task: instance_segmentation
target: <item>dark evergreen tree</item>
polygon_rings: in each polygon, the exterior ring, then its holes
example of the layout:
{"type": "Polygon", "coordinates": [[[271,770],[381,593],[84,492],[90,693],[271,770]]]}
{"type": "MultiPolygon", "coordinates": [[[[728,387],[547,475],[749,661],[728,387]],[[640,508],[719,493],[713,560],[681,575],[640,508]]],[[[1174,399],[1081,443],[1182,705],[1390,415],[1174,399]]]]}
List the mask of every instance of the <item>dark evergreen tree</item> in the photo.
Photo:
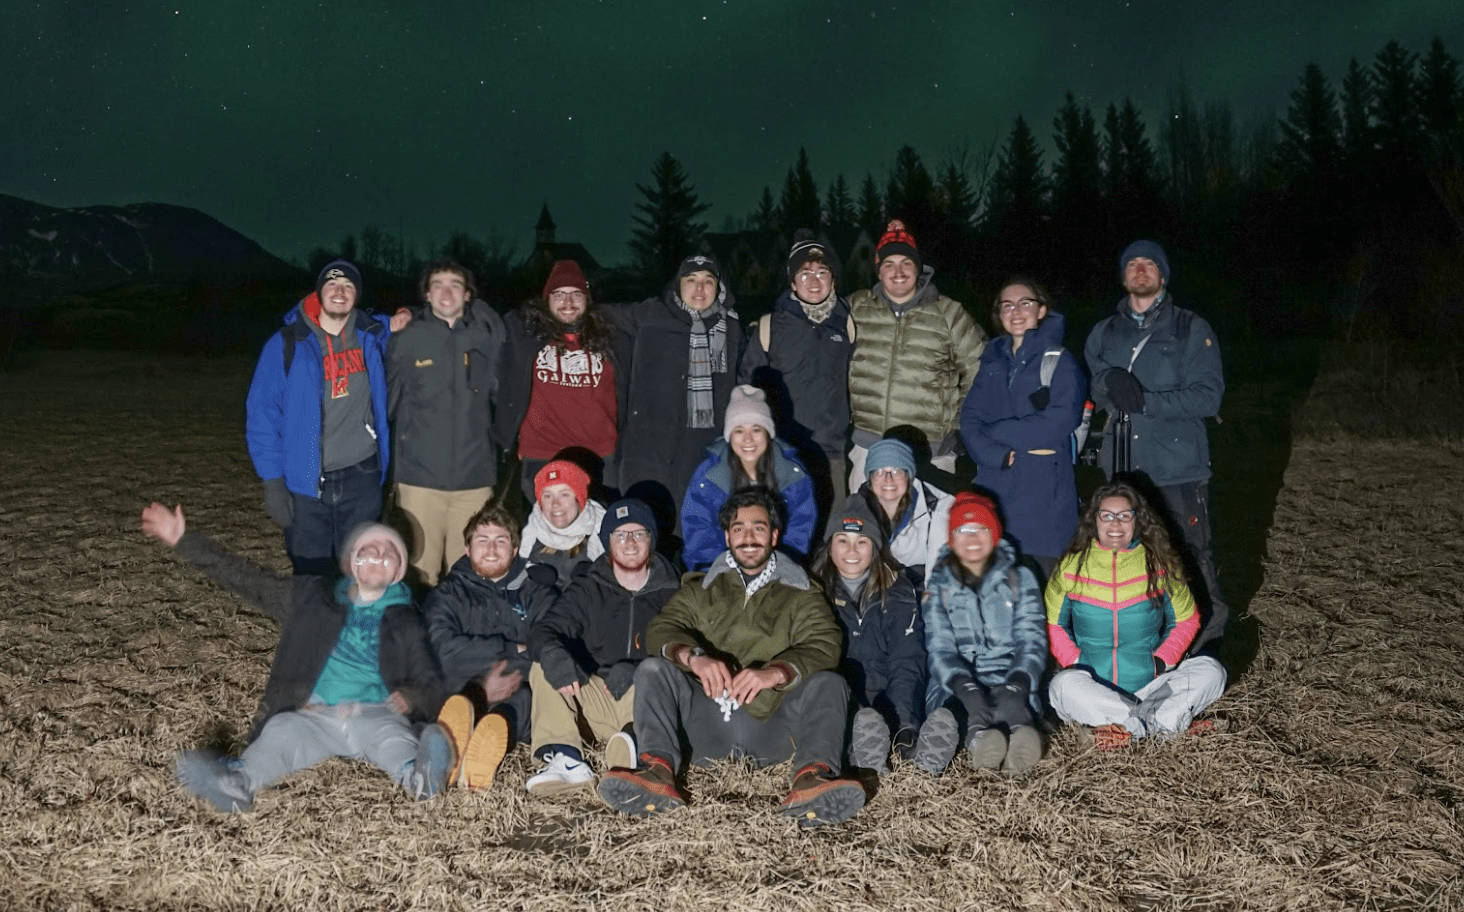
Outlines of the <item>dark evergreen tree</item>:
{"type": "Polygon", "coordinates": [[[1048,208],[1048,181],[1042,162],[1042,152],[1024,118],[1019,115],[1000,158],[993,180],[985,230],[1001,251],[1007,268],[1021,272],[1046,265],[1046,224],[1048,208]]]}
{"type": "Polygon", "coordinates": [[[867,173],[861,185],[857,216],[859,225],[864,228],[877,238],[876,232],[882,227],[885,221],[885,210],[884,203],[873,175],[867,173]]]}
{"type": "Polygon", "coordinates": [[[1388,43],[1377,56],[1372,69],[1375,89],[1372,111],[1377,130],[1377,138],[1382,164],[1396,175],[1418,163],[1416,154],[1422,135],[1418,104],[1416,68],[1418,55],[1407,51],[1394,39],[1388,43]]]}
{"type": "Polygon", "coordinates": [[[681,259],[695,251],[702,240],[707,226],[696,218],[709,208],[709,204],[701,203],[682,166],[669,152],[663,152],[652,165],[652,181],[650,185],[636,185],[645,200],[636,204],[637,213],[630,243],[636,269],[647,282],[660,282],[673,275],[681,259]]]}
{"type": "Polygon", "coordinates": [[[757,206],[749,217],[750,225],[757,230],[766,231],[776,231],[782,217],[769,187],[765,185],[761,197],[757,206]]]}
{"type": "Polygon", "coordinates": [[[1101,237],[1094,238],[1094,227],[1104,223],[1102,191],[1103,177],[1100,161],[1101,148],[1093,115],[1089,108],[1078,106],[1072,93],[1068,92],[1063,106],[1054,120],[1054,143],[1058,154],[1053,166],[1051,207],[1054,248],[1060,255],[1053,264],[1062,273],[1051,276],[1050,280],[1073,292],[1086,296],[1092,293],[1091,284],[1101,272],[1097,265],[1108,256],[1101,237]]]}
{"type": "Polygon", "coordinates": [[[1341,174],[1342,123],[1337,110],[1336,98],[1320,67],[1314,63],[1307,63],[1303,71],[1299,87],[1293,90],[1286,118],[1280,124],[1281,139],[1276,151],[1277,163],[1293,192],[1302,196],[1311,204],[1323,203],[1334,197],[1341,174]]]}
{"type": "Polygon", "coordinates": [[[1126,99],[1122,110],[1110,104],[1105,120],[1105,195],[1110,227],[1110,246],[1120,246],[1137,237],[1162,235],[1163,215],[1159,170],[1154,152],[1145,134],[1145,126],[1132,100],[1126,99]]]}
{"type": "Polygon", "coordinates": [[[806,150],[800,146],[797,164],[787,172],[781,204],[783,219],[782,227],[790,233],[802,228],[808,228],[816,232],[822,223],[818,190],[810,169],[806,150]]]}
{"type": "Polygon", "coordinates": [[[967,232],[973,227],[978,208],[978,199],[969,179],[964,165],[965,153],[961,153],[946,162],[939,172],[939,180],[936,190],[937,213],[955,232],[967,232]]]}
{"type": "Polygon", "coordinates": [[[1354,58],[1350,62],[1342,83],[1340,100],[1342,131],[1341,156],[1341,171],[1347,185],[1355,190],[1372,167],[1376,152],[1376,132],[1372,119],[1374,91],[1371,75],[1354,58]]]}
{"type": "Polygon", "coordinates": [[[845,177],[841,173],[828,188],[825,206],[830,228],[847,229],[856,223],[857,215],[845,177]]]}
{"type": "Polygon", "coordinates": [[[1434,160],[1445,167],[1458,166],[1461,162],[1461,153],[1464,149],[1464,131],[1460,118],[1461,92],[1459,72],[1459,61],[1447,53],[1440,38],[1435,36],[1421,65],[1419,106],[1423,128],[1434,160]]]}
{"type": "Polygon", "coordinates": [[[932,210],[933,182],[915,150],[907,144],[899,149],[888,181],[885,202],[886,215],[890,218],[904,218],[908,225],[913,231],[927,219],[932,210]]]}

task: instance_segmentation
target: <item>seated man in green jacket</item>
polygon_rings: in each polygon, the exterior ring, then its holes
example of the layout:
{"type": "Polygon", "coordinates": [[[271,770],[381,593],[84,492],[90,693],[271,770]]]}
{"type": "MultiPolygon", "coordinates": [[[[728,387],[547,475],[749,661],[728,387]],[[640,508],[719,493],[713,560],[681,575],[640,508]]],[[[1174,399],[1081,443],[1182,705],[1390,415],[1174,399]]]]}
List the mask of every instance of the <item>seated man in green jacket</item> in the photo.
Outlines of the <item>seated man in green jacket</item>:
{"type": "Polygon", "coordinates": [[[647,657],[635,671],[634,724],[641,751],[636,768],[612,768],[602,779],[598,791],[607,803],[623,813],[647,816],[680,807],[687,802],[675,783],[683,760],[681,744],[689,743],[692,762],[703,763],[722,756],[747,756],[766,766],[792,757],[795,774],[792,789],[779,809],[806,827],[841,822],[855,815],[867,798],[860,783],[838,776],[844,750],[849,688],[836,670],[843,638],[823,596],[791,559],[774,553],[781,527],[779,504],[766,489],[754,487],[732,494],[718,513],[728,547],[706,574],[691,574],[646,628],[647,657]]]}

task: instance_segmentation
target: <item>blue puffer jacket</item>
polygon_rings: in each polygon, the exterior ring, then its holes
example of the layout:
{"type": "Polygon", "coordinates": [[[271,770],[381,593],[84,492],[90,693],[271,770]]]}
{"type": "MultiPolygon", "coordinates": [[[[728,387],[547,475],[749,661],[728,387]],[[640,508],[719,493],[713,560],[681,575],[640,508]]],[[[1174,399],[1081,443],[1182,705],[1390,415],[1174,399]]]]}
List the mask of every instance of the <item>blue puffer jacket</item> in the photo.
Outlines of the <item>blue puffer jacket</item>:
{"type": "Polygon", "coordinates": [[[852,696],[860,706],[872,706],[895,715],[901,728],[918,728],[925,715],[923,705],[926,688],[926,658],[924,626],[915,586],[904,574],[900,574],[884,597],[870,596],[867,582],[859,601],[849,600],[841,586],[829,595],[836,618],[844,634],[844,651],[838,670],[849,682],[852,696]]]}
{"type": "Polygon", "coordinates": [[[946,561],[949,551],[945,549],[927,581],[922,604],[929,672],[926,696],[927,713],[943,705],[954,693],[953,682],[968,677],[989,688],[1006,683],[1014,672],[1024,672],[1030,680],[1030,704],[1035,714],[1041,712],[1038,703],[1039,684],[1046,665],[1048,646],[1041,592],[1034,574],[1025,567],[1015,566],[1015,548],[1003,539],[997,546],[978,593],[963,586],[946,561]],[[1017,592],[1011,591],[1014,575],[1017,592]]]}
{"type": "Polygon", "coordinates": [[[1027,333],[1019,350],[1013,355],[1010,335],[1001,336],[984,350],[979,371],[962,407],[960,427],[962,440],[978,466],[977,482],[995,495],[1001,507],[1006,531],[1024,553],[1055,558],[1063,553],[1077,526],[1078,502],[1069,436],[1080,420],[1087,387],[1075,356],[1063,349],[1042,409],[1036,408],[1031,397],[1041,389],[1040,375],[1044,351],[1063,348],[1064,320],[1061,314],[1051,312],[1039,326],[1027,333]],[[1011,467],[1004,465],[1008,451],[1016,454],[1011,467]],[[1050,450],[1051,454],[1037,454],[1033,450],[1050,450]]]}
{"type": "MultiPolygon", "coordinates": [[[[688,486],[681,513],[681,527],[684,540],[683,563],[692,571],[704,571],[726,547],[726,539],[717,518],[719,509],[731,493],[731,468],[728,462],[730,450],[725,440],[717,440],[707,448],[708,455],[695,471],[688,486]]],[[[774,438],[770,441],[773,473],[786,509],[785,528],[779,539],[779,549],[791,553],[802,563],[813,538],[817,512],[812,481],[791,448],[774,438]]]]}
{"type": "MultiPolygon", "coordinates": [[[[322,350],[306,320],[303,300],[284,316],[284,326],[265,343],[246,400],[246,441],[250,457],[261,480],[284,477],[287,489],[302,496],[319,498],[321,477],[321,422],[324,385],[322,350]],[[284,372],[285,335],[291,336],[294,349],[289,372],[284,372]]],[[[388,387],[384,358],[390,334],[389,318],[358,311],[354,325],[366,364],[372,399],[373,421],[383,484],[387,477],[389,461],[388,387]]]]}

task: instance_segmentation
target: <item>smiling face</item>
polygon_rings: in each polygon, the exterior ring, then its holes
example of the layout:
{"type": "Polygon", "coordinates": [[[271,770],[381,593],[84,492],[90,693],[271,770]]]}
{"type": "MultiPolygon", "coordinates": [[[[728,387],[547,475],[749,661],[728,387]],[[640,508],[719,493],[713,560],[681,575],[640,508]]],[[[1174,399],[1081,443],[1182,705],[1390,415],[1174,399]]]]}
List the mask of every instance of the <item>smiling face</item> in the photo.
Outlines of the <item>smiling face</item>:
{"type": "Polygon", "coordinates": [[[542,513],[552,526],[557,529],[563,529],[573,523],[580,513],[580,507],[572,488],[564,483],[545,486],[538,502],[542,513]]]}
{"type": "Polygon", "coordinates": [[[511,531],[497,524],[487,523],[478,526],[474,529],[465,549],[473,568],[480,576],[495,581],[501,580],[507,573],[513,562],[516,551],[511,531]]]}
{"type": "Polygon", "coordinates": [[[679,285],[679,292],[684,305],[696,311],[705,310],[716,301],[719,281],[709,270],[697,270],[681,278],[679,285]]]}
{"type": "Polygon", "coordinates": [[[357,299],[358,291],[355,285],[348,278],[332,278],[321,287],[319,294],[322,314],[340,321],[348,316],[354,307],[357,299]]]}
{"type": "Polygon", "coordinates": [[[566,325],[573,324],[582,318],[586,311],[588,298],[583,290],[570,286],[566,286],[555,289],[550,293],[548,301],[550,312],[559,323],[566,325]]]}
{"type": "Polygon", "coordinates": [[[1111,496],[1101,500],[1096,520],[1095,538],[1099,546],[1107,550],[1119,550],[1127,548],[1134,539],[1136,524],[1136,513],[1133,505],[1127,498],[1120,496],[1111,496]]]}
{"type": "Polygon", "coordinates": [[[760,424],[740,424],[731,429],[728,442],[731,450],[743,465],[744,469],[750,477],[754,474],[750,467],[755,467],[757,461],[767,452],[769,444],[768,431],[760,424]]]}
{"type": "Polygon", "coordinates": [[[760,506],[741,506],[737,511],[725,534],[727,546],[731,550],[734,560],[745,573],[751,574],[760,573],[764,568],[778,540],[778,532],[773,527],[767,510],[760,506]]]}
{"type": "Polygon", "coordinates": [[[872,562],[874,550],[872,540],[867,536],[853,532],[837,532],[829,543],[829,557],[840,576],[846,579],[856,579],[867,572],[872,562]]]}
{"type": "Polygon", "coordinates": [[[610,559],[618,568],[627,572],[637,572],[645,568],[650,562],[651,551],[650,532],[640,523],[629,523],[621,526],[609,535],[609,547],[610,559]]]}
{"type": "Polygon", "coordinates": [[[803,264],[795,275],[792,287],[795,294],[801,301],[811,305],[821,304],[827,299],[834,286],[832,273],[826,265],[817,261],[810,261],[803,264]]]}
{"type": "Polygon", "coordinates": [[[978,576],[983,574],[994,550],[995,543],[991,529],[979,523],[967,523],[951,531],[949,545],[952,552],[967,570],[978,576]]]}
{"type": "Polygon", "coordinates": [[[399,579],[403,566],[403,557],[394,545],[383,541],[370,541],[357,550],[352,561],[355,580],[359,590],[365,592],[378,592],[385,589],[399,579]]]}
{"type": "Polygon", "coordinates": [[[880,282],[887,297],[896,304],[903,304],[914,296],[920,272],[912,258],[899,254],[890,254],[879,263],[879,276],[880,282]]]}
{"type": "Polygon", "coordinates": [[[1021,339],[1026,332],[1036,328],[1047,315],[1047,308],[1037,301],[1035,292],[1028,285],[1014,284],[1003,288],[998,297],[998,309],[1003,329],[1015,340],[1021,339]]]}
{"type": "Polygon", "coordinates": [[[450,324],[462,315],[468,300],[468,293],[465,280],[460,274],[450,271],[438,271],[430,276],[426,298],[434,316],[450,324]]]}
{"type": "Polygon", "coordinates": [[[909,480],[905,470],[886,467],[869,473],[868,480],[871,489],[888,518],[894,520],[901,500],[909,489],[909,480]]]}

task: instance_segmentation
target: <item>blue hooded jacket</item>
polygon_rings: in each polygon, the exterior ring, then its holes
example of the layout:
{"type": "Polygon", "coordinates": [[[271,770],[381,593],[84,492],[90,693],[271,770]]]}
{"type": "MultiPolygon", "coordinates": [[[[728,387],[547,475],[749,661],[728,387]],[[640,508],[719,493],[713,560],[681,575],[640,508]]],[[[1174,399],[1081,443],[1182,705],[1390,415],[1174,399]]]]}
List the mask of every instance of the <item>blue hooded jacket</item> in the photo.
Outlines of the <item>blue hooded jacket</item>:
{"type": "MultiPolygon", "coordinates": [[[[704,570],[727,548],[725,535],[718,521],[718,512],[731,492],[731,468],[728,462],[730,452],[727,442],[719,439],[707,448],[707,456],[692,475],[681,510],[681,524],[684,541],[683,562],[692,571],[704,570]]],[[[778,543],[779,550],[787,551],[802,562],[808,553],[815,531],[817,516],[812,480],[792,449],[775,438],[769,441],[773,470],[786,511],[786,523],[778,543]]]]}

